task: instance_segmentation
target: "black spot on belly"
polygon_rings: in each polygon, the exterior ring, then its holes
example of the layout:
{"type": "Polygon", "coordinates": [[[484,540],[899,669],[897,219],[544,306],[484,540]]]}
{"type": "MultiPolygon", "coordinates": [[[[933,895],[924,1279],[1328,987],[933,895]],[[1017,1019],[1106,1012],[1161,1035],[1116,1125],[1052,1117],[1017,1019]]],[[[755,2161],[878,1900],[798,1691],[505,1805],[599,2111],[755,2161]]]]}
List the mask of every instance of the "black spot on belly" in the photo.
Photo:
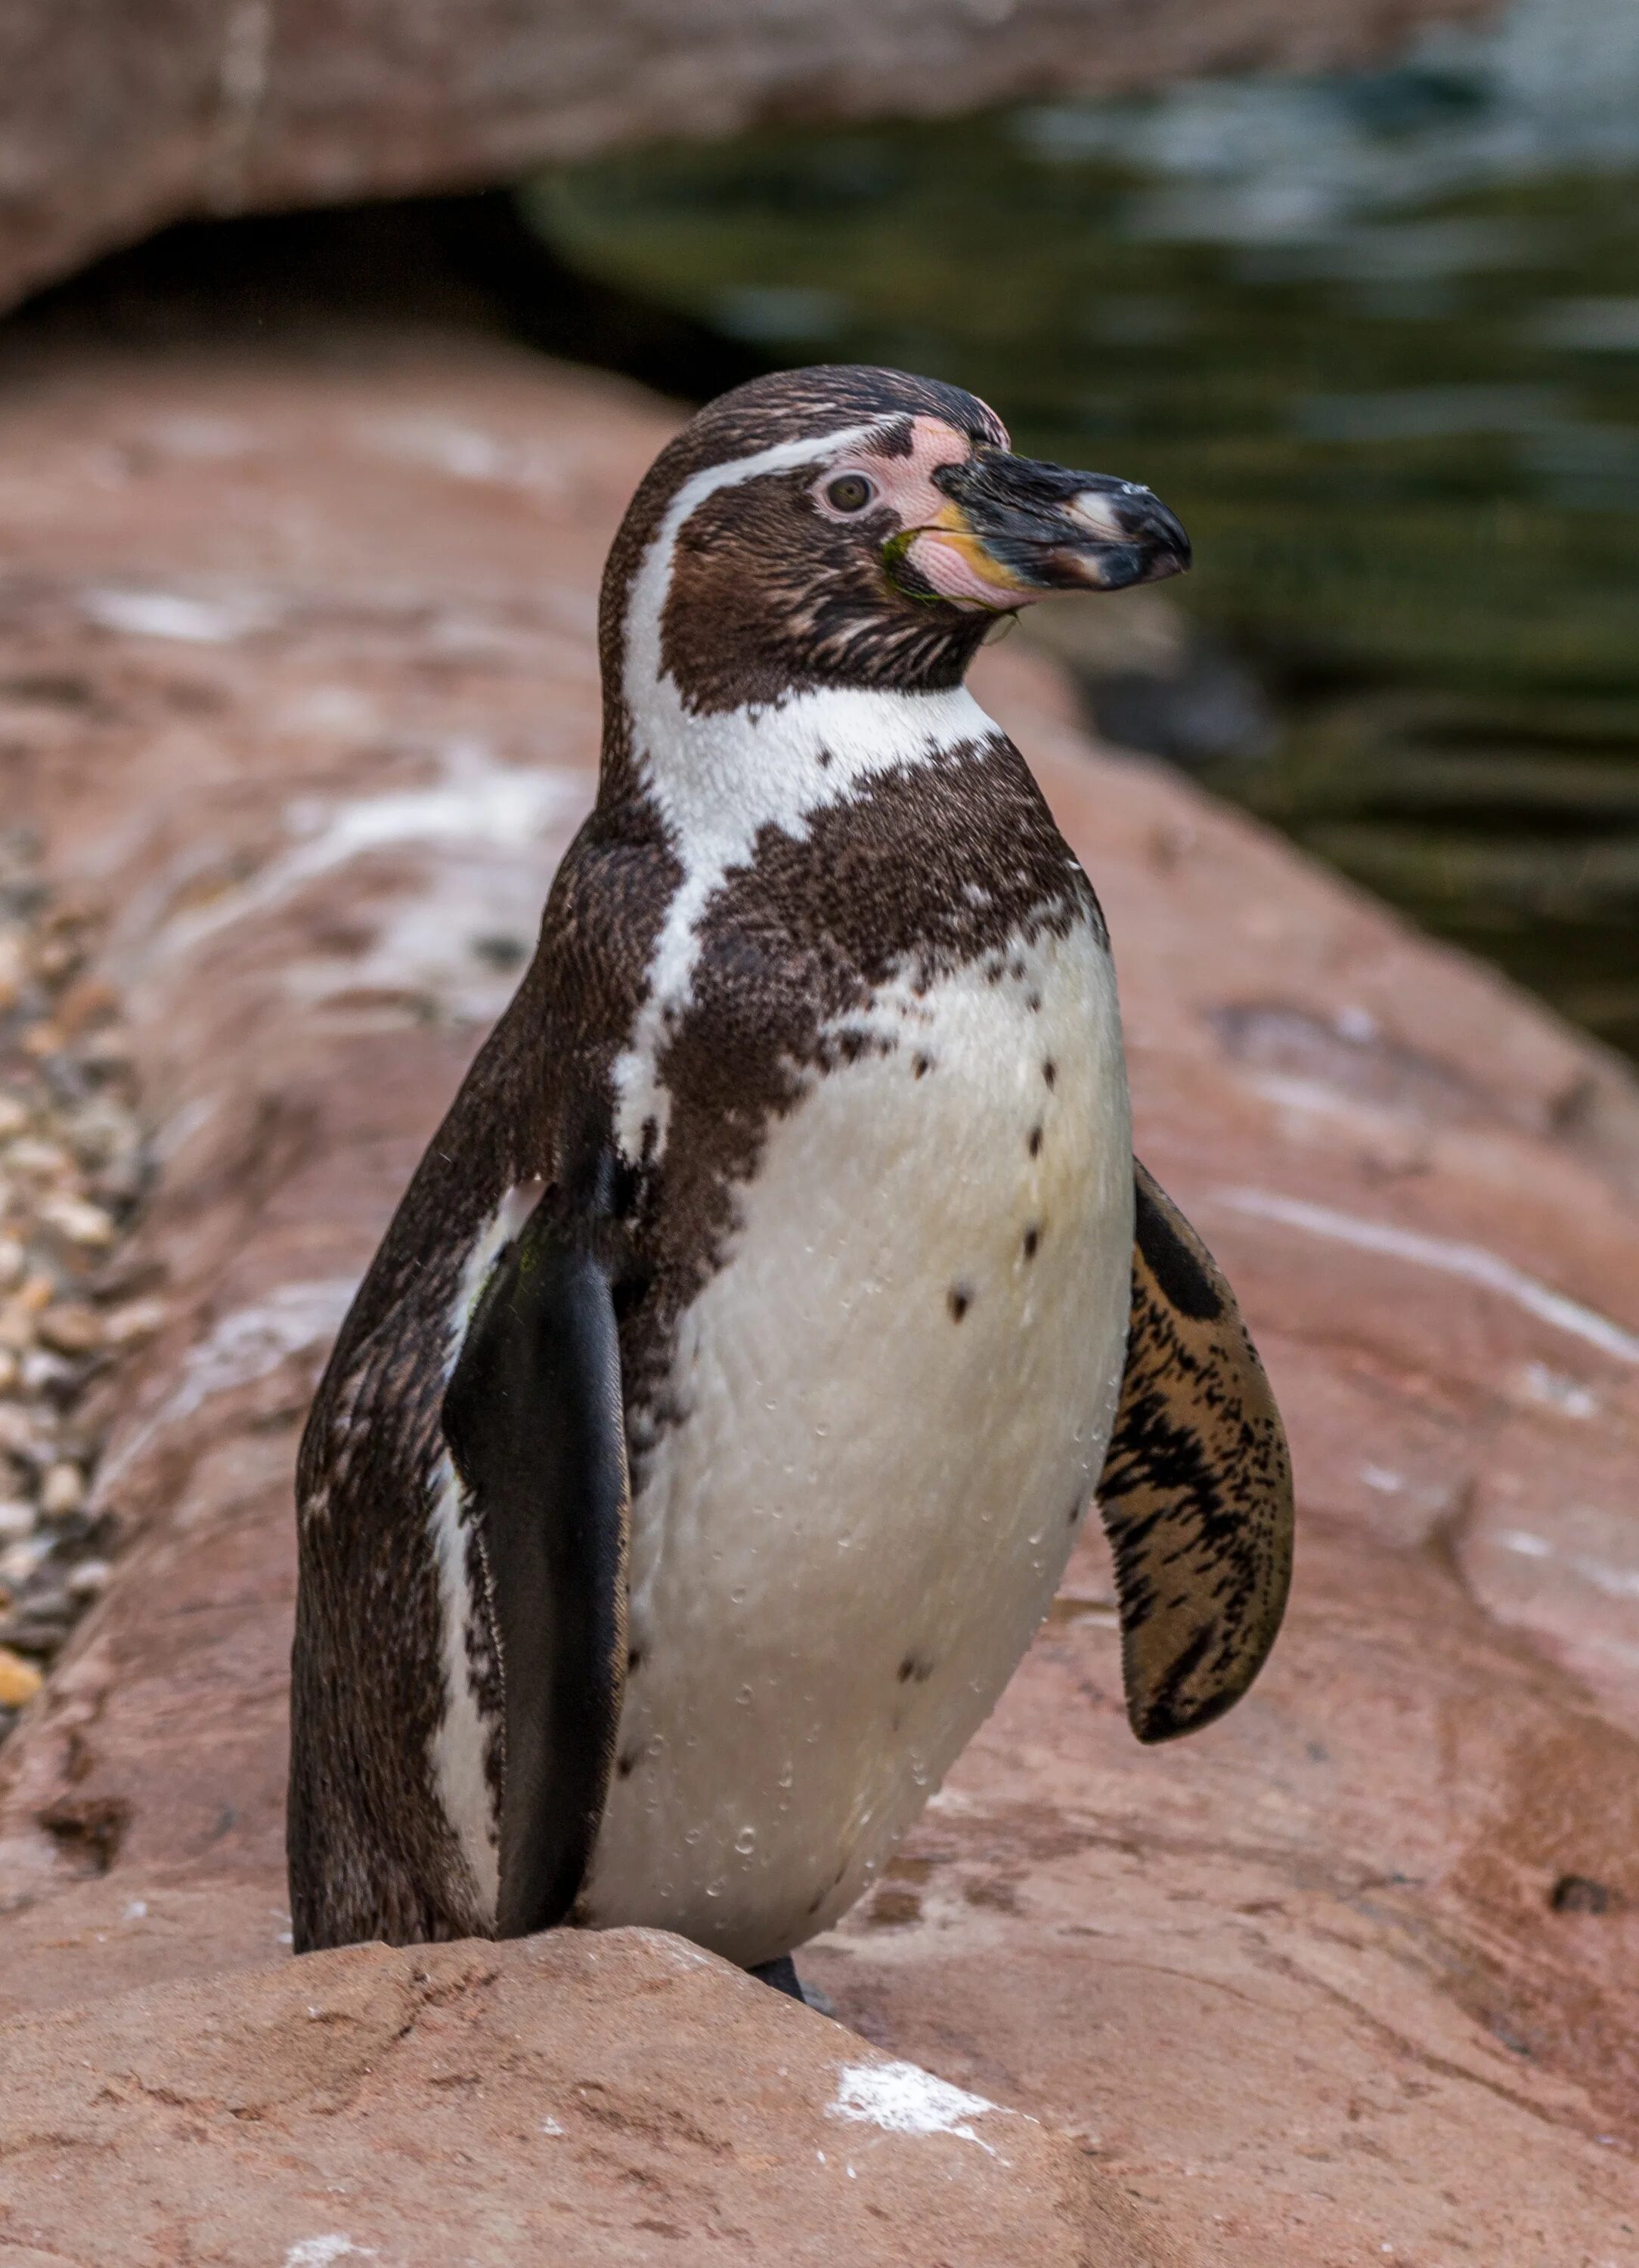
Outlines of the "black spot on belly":
{"type": "Polygon", "coordinates": [[[1079,1499],[1072,1504],[1069,1513],[1068,1525],[1073,1528],[1077,1525],[1082,1515],[1084,1506],[1082,1501],[1079,1499]]]}
{"type": "Polygon", "coordinates": [[[892,1035],[875,1035],[856,1027],[848,1027],[820,1044],[816,1051],[816,1059],[821,1070],[828,1072],[841,1064],[854,1064],[872,1054],[885,1058],[896,1051],[899,1042],[892,1035]]]}
{"type": "Polygon", "coordinates": [[[642,1664],[643,1658],[643,1648],[634,1646],[628,1651],[627,1664],[627,1675],[628,1678],[636,1675],[642,1664]]]}
{"type": "Polygon", "coordinates": [[[952,1286],[947,1294],[947,1305],[952,1322],[959,1323],[963,1320],[972,1302],[972,1294],[966,1286],[952,1286]]]}
{"type": "Polygon", "coordinates": [[[1050,1090],[1055,1086],[1057,1074],[1056,1064],[1051,1057],[1043,1061],[1042,1074],[1046,1084],[1050,1090]]]}
{"type": "Polygon", "coordinates": [[[897,1675],[900,1683],[914,1682],[920,1683],[926,1683],[933,1674],[934,1663],[915,1654],[908,1654],[900,1663],[897,1675]]]}
{"type": "Polygon", "coordinates": [[[618,1776],[623,1779],[630,1777],[640,1759],[640,1751],[632,1751],[622,1755],[618,1758],[617,1768],[618,1776]]]}
{"type": "Polygon", "coordinates": [[[1033,1260],[1039,1248],[1040,1238],[1040,1226],[1033,1224],[1025,1232],[1023,1240],[1023,1254],[1026,1261],[1033,1260]]]}
{"type": "Polygon", "coordinates": [[[932,1058],[925,1053],[918,1053],[914,1059],[914,1075],[920,1079],[932,1068],[932,1058]]]}
{"type": "Polygon", "coordinates": [[[1040,1012],[1043,1004],[1041,992],[1033,990],[1027,997],[1026,1004],[1028,1011],[1033,1013],[1040,1012]]]}
{"type": "Polygon", "coordinates": [[[1040,1124],[1037,1124],[1032,1130],[1028,1138],[1027,1146],[1030,1156],[1035,1159],[1040,1153],[1042,1146],[1043,1136],[1043,1130],[1040,1124]]]}

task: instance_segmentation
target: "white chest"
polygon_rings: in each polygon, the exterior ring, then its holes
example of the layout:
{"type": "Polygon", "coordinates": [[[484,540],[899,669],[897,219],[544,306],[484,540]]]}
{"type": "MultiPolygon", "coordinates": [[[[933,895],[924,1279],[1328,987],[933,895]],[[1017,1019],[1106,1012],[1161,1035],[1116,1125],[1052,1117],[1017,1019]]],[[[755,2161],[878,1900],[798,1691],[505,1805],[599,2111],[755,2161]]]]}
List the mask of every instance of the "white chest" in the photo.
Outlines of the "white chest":
{"type": "Polygon", "coordinates": [[[921,998],[884,996],[875,1020],[898,1044],[834,1070],[770,1129],[757,1175],[743,1188],[730,1255],[682,1320],[666,1399],[684,1412],[649,1458],[633,1511],[630,1677],[614,1780],[581,1907],[590,1921],[671,1926],[746,1963],[773,1957],[825,1926],[860,1894],[996,1699],[1050,1601],[1100,1467],[1119,1390],[1128,1315],[1133,1203],[1129,1118],[1113,976],[1102,942],[1084,925],[1012,951],[999,981],[969,968],[921,998]]]}

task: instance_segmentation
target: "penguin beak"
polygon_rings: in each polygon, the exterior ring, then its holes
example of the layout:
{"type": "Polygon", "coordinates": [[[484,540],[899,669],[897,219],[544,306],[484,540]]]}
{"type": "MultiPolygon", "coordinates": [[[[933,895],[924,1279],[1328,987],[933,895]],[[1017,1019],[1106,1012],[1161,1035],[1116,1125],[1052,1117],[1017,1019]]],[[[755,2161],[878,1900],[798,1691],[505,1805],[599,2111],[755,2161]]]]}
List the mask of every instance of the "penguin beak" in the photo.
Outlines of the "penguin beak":
{"type": "Polygon", "coordinates": [[[1057,590],[1115,590],[1187,571],[1193,553],[1180,521],[1146,488],[1123,480],[983,448],[963,461],[941,467],[931,477],[951,502],[935,522],[916,532],[907,556],[938,593],[960,602],[1010,609],[1057,590]]]}

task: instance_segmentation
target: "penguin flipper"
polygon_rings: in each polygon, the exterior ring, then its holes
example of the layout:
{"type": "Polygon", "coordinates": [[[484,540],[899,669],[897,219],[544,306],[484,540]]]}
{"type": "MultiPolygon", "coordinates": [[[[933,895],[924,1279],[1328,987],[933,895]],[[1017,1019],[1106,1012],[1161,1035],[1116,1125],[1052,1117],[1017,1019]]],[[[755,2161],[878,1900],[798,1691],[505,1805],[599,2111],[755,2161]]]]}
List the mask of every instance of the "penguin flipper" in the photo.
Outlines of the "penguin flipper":
{"type": "Polygon", "coordinates": [[[1129,1722],[1140,1741],[1157,1742],[1204,1727],[1238,1700],[1262,1666],[1282,1620],[1290,1584],[1294,1519],[1291,1468],[1283,1427],[1266,1375],[1227,1282],[1202,1241],[1143,1166],[1135,1160],[1137,1200],[1129,1339],[1119,1406],[1097,1497],[1114,1555],[1122,1631],[1123,1675],[1129,1722]]]}
{"type": "Polygon", "coordinates": [[[629,1507],[619,1342],[609,1270],[585,1225],[567,1219],[550,1197],[542,1200],[493,1270],[475,1309],[443,1403],[443,1425],[480,1537],[500,1660],[504,1752],[496,1934],[523,1935],[564,1921],[581,1887],[603,1810],[614,1758],[626,1668],[626,1570],[629,1507]]]}

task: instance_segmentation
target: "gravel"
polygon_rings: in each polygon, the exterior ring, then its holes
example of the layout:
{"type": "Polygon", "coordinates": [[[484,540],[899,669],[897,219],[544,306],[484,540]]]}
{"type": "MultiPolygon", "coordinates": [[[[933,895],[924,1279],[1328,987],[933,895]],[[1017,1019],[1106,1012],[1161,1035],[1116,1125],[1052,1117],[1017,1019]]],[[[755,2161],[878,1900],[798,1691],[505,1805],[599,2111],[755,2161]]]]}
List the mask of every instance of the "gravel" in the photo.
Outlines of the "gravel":
{"type": "Polygon", "coordinates": [[[123,1252],[151,1175],[116,993],[90,971],[99,929],[94,911],[55,894],[42,871],[40,843],[31,834],[0,832],[0,1739],[36,1692],[53,1657],[107,1580],[112,1524],[96,1513],[91,1488],[100,1440],[85,1411],[88,1389],[164,1322],[165,1306],[123,1252]]]}

